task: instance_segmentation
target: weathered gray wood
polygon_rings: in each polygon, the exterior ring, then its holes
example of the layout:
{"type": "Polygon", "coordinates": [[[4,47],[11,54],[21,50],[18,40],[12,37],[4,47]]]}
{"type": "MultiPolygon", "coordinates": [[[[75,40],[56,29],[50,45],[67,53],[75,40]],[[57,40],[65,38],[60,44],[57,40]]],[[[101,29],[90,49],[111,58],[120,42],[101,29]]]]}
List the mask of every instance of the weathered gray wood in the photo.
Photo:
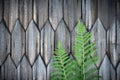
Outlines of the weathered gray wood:
{"type": "Polygon", "coordinates": [[[120,19],[120,1],[118,0],[117,0],[116,5],[117,3],[117,19],[120,19]]]}
{"type": "Polygon", "coordinates": [[[33,21],[33,19],[30,23],[26,32],[26,53],[29,60],[32,65],[36,57],[39,53],[39,48],[40,50],[39,46],[40,48],[40,37],[39,32],[36,26],[33,21]]]}
{"type": "Polygon", "coordinates": [[[19,0],[19,17],[20,21],[25,29],[29,26],[28,25],[30,22],[32,18],[32,10],[33,12],[32,7],[32,0],[19,0]]]}
{"type": "Polygon", "coordinates": [[[1,22],[3,14],[3,10],[4,12],[3,7],[3,0],[0,0],[0,22],[1,22]]]}
{"type": "Polygon", "coordinates": [[[88,26],[86,27],[92,31],[92,35],[93,37],[91,41],[95,41],[97,45],[96,48],[97,48],[97,52],[96,54],[99,58],[99,60],[96,67],[100,67],[100,74],[103,75],[103,80],[114,80],[116,76],[115,73],[117,73],[117,76],[118,80],[120,79],[120,64],[118,64],[118,61],[120,61],[120,7],[120,1],[118,0],[0,0],[0,23],[2,19],[3,21],[0,25],[0,76],[4,79],[13,80],[11,79],[18,80],[40,79],[45,80],[45,79],[49,80],[49,76],[51,71],[52,71],[51,62],[52,62],[51,58],[54,45],[56,47],[58,42],[61,42],[64,48],[65,48],[68,54],[70,51],[70,47],[74,44],[75,32],[74,26],[76,25],[77,20],[81,17],[83,22],[88,26]],[[108,57],[103,58],[106,52],[110,59],[109,61],[108,57]],[[9,32],[7,31],[7,27],[9,31],[10,29],[11,35],[12,33],[11,38],[9,32]],[[24,30],[21,26],[23,26],[25,30],[26,28],[27,30],[25,34],[24,30]],[[26,53],[26,57],[23,57],[24,53],[26,53]],[[116,72],[114,71],[113,67],[114,65],[116,72]],[[35,26],[35,22],[38,26],[38,28],[37,27],[35,26]],[[38,30],[39,27],[41,31],[40,33],[38,30]],[[7,56],[10,52],[11,53],[8,57],[7,59],[7,56]],[[32,70],[30,66],[30,65],[33,65],[32,70]],[[17,73],[15,67],[15,66],[17,66],[17,73]],[[107,30],[107,33],[104,28],[104,26],[107,30]],[[51,29],[50,23],[53,27],[51,29]],[[52,29],[53,28],[55,31],[55,35],[53,30],[52,29]],[[117,14],[115,13],[116,11],[114,10],[117,10],[117,14]],[[26,35],[26,43],[25,40],[25,36],[26,35]],[[24,50],[25,48],[25,44],[26,46],[26,50],[24,50]],[[39,54],[40,52],[41,56],[40,58],[39,54]],[[45,64],[47,67],[47,72],[46,69],[45,64]],[[97,16],[99,19],[96,20],[97,16]],[[5,21],[6,24],[2,23],[5,21]],[[62,20],[64,18],[65,22],[62,20]],[[22,24],[20,26],[19,22],[22,24]],[[55,40],[55,45],[54,43],[54,38],[55,40]],[[28,60],[25,58],[28,57],[28,60]],[[115,19],[113,18],[117,18],[117,20],[115,19]],[[21,21],[17,21],[18,19],[21,21]],[[4,25],[6,25],[6,29],[4,25]],[[41,39],[40,41],[40,37],[41,35],[41,39]],[[114,5],[117,4],[117,6],[114,5]],[[47,23],[45,22],[48,21],[47,23]],[[69,32],[70,29],[70,34],[69,32]],[[22,57],[22,62],[21,60],[22,57]],[[101,68],[100,66],[101,63],[101,68]]]}
{"type": "Polygon", "coordinates": [[[117,80],[120,80],[120,62],[117,68],[117,80]]]}
{"type": "Polygon", "coordinates": [[[43,61],[39,55],[36,61],[33,66],[33,80],[46,80],[46,69],[44,64],[43,61]]]}
{"type": "Polygon", "coordinates": [[[52,64],[52,60],[51,58],[50,62],[47,67],[47,80],[50,80],[51,74],[53,70],[52,64]]]}
{"type": "Polygon", "coordinates": [[[17,68],[17,77],[18,79],[16,80],[32,80],[32,70],[29,63],[28,62],[28,61],[25,56],[24,56],[21,62],[17,68]]]}
{"type": "Polygon", "coordinates": [[[110,26],[115,15],[115,4],[114,0],[98,0],[98,16],[106,29],[108,29],[110,26]]]}
{"type": "Polygon", "coordinates": [[[21,58],[25,52],[25,33],[23,28],[22,28],[20,23],[19,20],[17,20],[14,28],[12,34],[12,57],[17,67],[18,64],[21,59],[21,58]]]}
{"type": "Polygon", "coordinates": [[[104,55],[105,55],[106,51],[106,34],[105,29],[104,29],[102,24],[99,18],[98,18],[95,23],[91,31],[92,35],[92,37],[91,41],[94,42],[95,42],[97,50],[96,54],[99,58],[97,65],[98,67],[99,65],[102,60],[104,55]]]}
{"type": "Polygon", "coordinates": [[[18,18],[18,0],[4,0],[4,19],[6,23],[6,24],[10,31],[12,31],[13,28],[17,18],[18,18]]]}
{"type": "Polygon", "coordinates": [[[49,19],[51,23],[53,28],[56,29],[59,22],[63,16],[62,9],[62,1],[64,0],[49,0],[49,19]]]}
{"type": "Polygon", "coordinates": [[[6,60],[4,64],[2,65],[1,70],[1,75],[2,79],[0,80],[17,80],[17,72],[15,71],[17,71],[10,57],[10,55],[9,55],[6,60]]]}
{"type": "Polygon", "coordinates": [[[98,0],[86,0],[86,10],[85,8],[86,12],[86,25],[89,30],[95,22],[97,18],[97,12],[98,0]]]}
{"type": "Polygon", "coordinates": [[[99,74],[101,76],[103,77],[99,80],[116,80],[115,73],[115,71],[111,63],[110,62],[110,61],[107,56],[107,54],[104,58],[104,59],[100,67],[99,74]]]}
{"type": "Polygon", "coordinates": [[[35,23],[37,23],[40,30],[43,26],[43,23],[44,25],[48,17],[48,0],[34,0],[34,9],[33,7],[34,11],[32,12],[34,12],[33,16],[35,23]]]}
{"type": "Polygon", "coordinates": [[[82,7],[82,11],[80,12],[82,12],[81,16],[84,23],[86,23],[86,0],[82,0],[82,5],[81,3],[82,7]]]}
{"type": "Polygon", "coordinates": [[[116,48],[116,52],[118,55],[118,61],[120,61],[120,44],[117,44],[116,48]]]}
{"type": "Polygon", "coordinates": [[[119,55],[116,50],[116,46],[115,48],[116,44],[116,40],[117,38],[116,37],[117,33],[116,35],[116,30],[115,19],[114,19],[112,24],[108,31],[107,32],[107,52],[109,55],[113,65],[114,65],[114,67],[117,65],[118,61],[119,55]]]}
{"type": "Polygon", "coordinates": [[[65,24],[63,20],[61,20],[55,33],[55,46],[56,48],[59,42],[63,45],[62,46],[67,52],[68,54],[70,51],[70,35],[68,29],[67,29],[65,24]]]}
{"type": "Polygon", "coordinates": [[[118,18],[117,21],[117,44],[120,44],[120,18],[118,18]]]}
{"type": "Polygon", "coordinates": [[[64,17],[65,21],[68,26],[70,30],[71,31],[72,31],[79,18],[81,17],[81,0],[64,0],[64,17]]]}
{"type": "Polygon", "coordinates": [[[49,22],[47,20],[47,22],[41,32],[41,54],[44,59],[46,64],[48,64],[49,61],[53,53],[54,47],[54,31],[53,31],[51,26],[49,22]]]}
{"type": "Polygon", "coordinates": [[[117,42],[116,47],[117,45],[116,51],[118,55],[118,59],[120,62],[120,19],[118,17],[117,22],[117,40],[116,40],[117,42]]]}
{"type": "Polygon", "coordinates": [[[7,57],[8,53],[10,53],[10,36],[6,28],[5,27],[5,26],[2,21],[0,24],[0,66],[2,64],[6,57],[7,57]]]}

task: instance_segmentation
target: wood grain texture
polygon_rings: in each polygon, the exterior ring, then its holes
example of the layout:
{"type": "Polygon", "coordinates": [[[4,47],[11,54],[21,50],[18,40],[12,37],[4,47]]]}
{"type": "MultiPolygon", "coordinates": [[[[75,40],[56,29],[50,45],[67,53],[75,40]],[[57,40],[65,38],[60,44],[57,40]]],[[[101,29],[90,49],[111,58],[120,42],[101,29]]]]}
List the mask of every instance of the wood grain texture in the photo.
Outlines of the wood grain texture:
{"type": "Polygon", "coordinates": [[[120,62],[120,32],[119,34],[120,30],[120,19],[117,19],[117,41],[116,39],[117,43],[116,48],[117,46],[116,51],[118,55],[118,59],[120,62]]]}
{"type": "Polygon", "coordinates": [[[111,61],[112,61],[112,63],[114,66],[115,68],[119,60],[119,55],[116,50],[116,41],[117,37],[115,36],[117,36],[116,31],[115,19],[114,19],[112,24],[108,31],[107,32],[107,52],[109,56],[111,61]]]}
{"type": "Polygon", "coordinates": [[[106,29],[108,29],[110,26],[115,15],[115,4],[114,0],[98,0],[98,16],[106,29]]]}
{"type": "Polygon", "coordinates": [[[17,80],[17,71],[11,59],[10,55],[9,55],[6,60],[4,64],[2,65],[1,70],[1,74],[2,76],[1,75],[2,79],[0,80],[17,80]]]}
{"type": "Polygon", "coordinates": [[[55,49],[57,47],[58,43],[61,43],[63,48],[67,51],[68,54],[70,51],[70,35],[68,29],[67,29],[65,24],[63,20],[61,20],[55,33],[55,49]]]}
{"type": "Polygon", "coordinates": [[[104,58],[104,59],[100,67],[99,74],[101,76],[103,77],[99,80],[116,80],[115,73],[115,71],[111,63],[110,62],[109,57],[108,59],[107,54],[104,58]]]}
{"type": "Polygon", "coordinates": [[[71,31],[72,31],[79,18],[81,17],[81,0],[64,0],[64,19],[70,30],[71,31]]]}
{"type": "Polygon", "coordinates": [[[86,12],[86,25],[88,29],[92,29],[91,28],[95,22],[97,18],[97,12],[98,0],[86,0],[86,10],[85,8],[86,12]]]}
{"type": "Polygon", "coordinates": [[[3,0],[0,0],[0,22],[1,22],[3,15],[3,10],[4,12],[3,7],[3,0]]]}
{"type": "Polygon", "coordinates": [[[26,54],[31,64],[33,64],[36,57],[39,53],[39,48],[40,50],[39,46],[40,48],[40,37],[39,32],[36,25],[34,24],[33,19],[30,23],[26,32],[26,54]]]}
{"type": "Polygon", "coordinates": [[[117,80],[120,80],[120,62],[117,68],[117,80]]]}
{"type": "Polygon", "coordinates": [[[54,28],[54,31],[56,29],[59,22],[63,16],[62,9],[62,1],[64,0],[49,0],[49,19],[51,23],[53,28],[54,28]]]}
{"type": "Polygon", "coordinates": [[[21,62],[17,68],[17,74],[18,80],[32,80],[32,70],[28,61],[25,56],[24,56],[21,62]]]}
{"type": "Polygon", "coordinates": [[[105,29],[104,29],[102,24],[99,18],[98,18],[95,23],[91,31],[92,35],[92,37],[91,41],[94,42],[95,42],[97,50],[96,54],[99,58],[97,65],[98,67],[101,62],[106,52],[106,34],[105,29]]]}
{"type": "Polygon", "coordinates": [[[82,10],[81,13],[82,11],[81,17],[84,23],[86,23],[86,0],[81,0],[82,2],[81,6],[82,4],[81,8],[82,6],[82,10]]]}
{"type": "Polygon", "coordinates": [[[50,62],[47,67],[47,80],[50,80],[51,74],[53,71],[52,63],[53,59],[51,59],[50,62]]]}
{"type": "Polygon", "coordinates": [[[116,5],[117,3],[117,19],[120,19],[120,1],[118,0],[117,0],[116,5]]]}
{"type": "Polygon", "coordinates": [[[117,44],[116,47],[116,52],[118,55],[118,61],[120,61],[120,44],[117,44]]]}
{"type": "Polygon", "coordinates": [[[10,36],[3,22],[1,22],[0,25],[0,66],[2,64],[6,57],[7,57],[8,53],[10,53],[10,36]]]}
{"type": "Polygon", "coordinates": [[[43,23],[44,25],[48,18],[48,0],[34,0],[34,4],[33,11],[34,9],[33,13],[34,12],[33,16],[35,23],[37,23],[40,30],[43,26],[43,23]]]}
{"type": "Polygon", "coordinates": [[[6,23],[6,24],[10,31],[12,31],[13,28],[18,17],[18,0],[4,0],[4,19],[6,23]]]}
{"type": "Polygon", "coordinates": [[[39,55],[35,63],[34,64],[32,70],[33,68],[33,80],[46,80],[46,69],[44,64],[43,61],[39,55]]]}
{"type": "Polygon", "coordinates": [[[47,65],[50,60],[53,53],[54,47],[54,31],[53,31],[51,26],[49,22],[47,20],[47,22],[41,32],[41,55],[44,59],[44,60],[47,65]]]}
{"type": "Polygon", "coordinates": [[[21,59],[21,58],[25,52],[25,33],[23,28],[22,28],[20,23],[19,20],[17,20],[14,28],[12,34],[12,57],[17,67],[18,64],[21,59]]]}
{"type": "MultiPolygon", "coordinates": [[[[51,64],[52,60],[52,54],[54,49],[57,46],[58,42],[61,42],[63,47],[66,51],[68,53],[74,52],[72,48],[76,34],[75,34],[77,27],[75,27],[78,19],[82,19],[80,20],[83,21],[89,31],[90,30],[92,33],[92,37],[93,37],[91,41],[94,41],[96,44],[97,52],[95,55],[99,57],[99,62],[98,60],[97,67],[99,67],[100,68],[98,72],[94,74],[99,74],[103,76],[103,80],[120,80],[120,45],[120,0],[0,0],[0,80],[49,80],[50,78],[50,72],[52,72],[52,68],[51,64]]],[[[93,68],[96,67],[96,65],[91,67],[93,68]]]]}
{"type": "Polygon", "coordinates": [[[19,17],[20,21],[25,29],[29,26],[28,25],[30,22],[32,18],[32,11],[33,13],[32,6],[32,0],[19,0],[19,17]]]}
{"type": "Polygon", "coordinates": [[[117,20],[117,44],[120,44],[120,32],[119,34],[120,30],[120,18],[118,19],[117,20]]]}

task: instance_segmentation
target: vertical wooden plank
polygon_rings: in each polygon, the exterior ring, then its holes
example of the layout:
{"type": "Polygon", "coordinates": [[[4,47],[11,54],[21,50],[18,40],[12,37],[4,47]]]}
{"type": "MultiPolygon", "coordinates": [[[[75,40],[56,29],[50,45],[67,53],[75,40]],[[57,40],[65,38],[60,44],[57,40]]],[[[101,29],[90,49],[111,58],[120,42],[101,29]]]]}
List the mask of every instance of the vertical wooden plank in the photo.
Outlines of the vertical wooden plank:
{"type": "Polygon", "coordinates": [[[21,59],[21,58],[25,52],[25,33],[23,28],[22,28],[20,23],[19,20],[17,20],[14,28],[12,34],[12,57],[17,67],[18,64],[21,59]]]}
{"type": "Polygon", "coordinates": [[[46,69],[44,64],[40,56],[39,55],[36,61],[33,66],[33,80],[46,80],[46,69]]]}
{"type": "Polygon", "coordinates": [[[25,29],[26,29],[32,18],[32,10],[33,12],[32,7],[32,0],[19,0],[19,17],[20,21],[25,29]]]}
{"type": "Polygon", "coordinates": [[[2,74],[1,78],[2,76],[2,80],[17,80],[17,74],[16,69],[10,57],[10,54],[7,58],[7,59],[3,65],[2,64],[1,71],[1,76],[2,74]]]}
{"type": "Polygon", "coordinates": [[[107,55],[104,57],[104,59],[100,67],[99,74],[101,76],[103,77],[99,80],[116,80],[115,73],[115,71],[108,58],[107,55]]]}
{"type": "Polygon", "coordinates": [[[0,66],[2,64],[6,57],[7,57],[8,53],[10,53],[10,36],[6,28],[5,27],[5,26],[2,21],[0,24],[0,66]]]}
{"type": "Polygon", "coordinates": [[[3,0],[0,0],[0,22],[1,22],[3,14],[3,0]]]}
{"type": "Polygon", "coordinates": [[[33,19],[30,23],[26,32],[26,53],[29,60],[32,65],[36,57],[39,53],[39,50],[40,48],[39,49],[40,43],[39,39],[40,40],[39,32],[36,25],[34,24],[33,19]]]}
{"type": "Polygon", "coordinates": [[[49,19],[51,23],[53,28],[54,28],[54,31],[56,29],[59,22],[63,16],[62,9],[62,5],[63,7],[62,2],[64,0],[49,0],[49,19]]]}
{"type": "Polygon", "coordinates": [[[34,9],[33,13],[34,12],[33,16],[35,23],[37,23],[40,30],[42,28],[44,23],[45,23],[48,18],[48,0],[34,0],[34,6],[33,11],[34,9]]]}
{"type": "Polygon", "coordinates": [[[86,0],[82,0],[82,7],[81,5],[82,9],[81,13],[82,11],[82,16],[81,14],[83,22],[86,23],[86,0]]]}
{"type": "Polygon", "coordinates": [[[64,19],[70,30],[71,31],[72,31],[79,18],[81,17],[81,0],[64,0],[64,19]]]}
{"type": "Polygon", "coordinates": [[[118,56],[118,61],[120,61],[120,44],[117,44],[116,47],[116,53],[118,54],[117,58],[118,56]]]}
{"type": "Polygon", "coordinates": [[[107,30],[109,28],[115,15],[115,0],[98,0],[98,16],[105,27],[107,30]]]}
{"type": "Polygon", "coordinates": [[[62,46],[67,52],[68,54],[70,51],[70,35],[68,29],[67,29],[65,24],[63,20],[61,20],[55,33],[55,46],[56,48],[59,42],[63,45],[62,46]]]}
{"type": "MultiPolygon", "coordinates": [[[[118,0],[117,1],[117,31],[116,29],[117,33],[117,41],[116,39],[117,43],[117,53],[119,54],[118,58],[119,56],[119,62],[120,60],[120,1],[118,0]]],[[[120,70],[120,69],[118,70],[119,72],[120,70]]],[[[120,75],[119,73],[118,77],[120,75]]],[[[119,77],[118,80],[120,79],[119,77]]]]}
{"type": "Polygon", "coordinates": [[[117,80],[120,80],[120,62],[117,68],[117,80]]]}
{"type": "Polygon", "coordinates": [[[117,21],[117,44],[120,44],[120,32],[119,34],[120,30],[120,18],[118,18],[117,21]]]}
{"type": "Polygon", "coordinates": [[[92,29],[91,28],[95,22],[97,18],[97,12],[98,0],[86,0],[86,25],[88,29],[92,29]]]}
{"type": "Polygon", "coordinates": [[[13,28],[16,20],[18,17],[18,0],[4,0],[4,19],[6,23],[6,24],[10,31],[12,31],[13,28]]]}
{"type": "Polygon", "coordinates": [[[120,1],[118,0],[116,0],[117,8],[117,19],[120,19],[120,1]]]}
{"type": "Polygon", "coordinates": [[[107,51],[111,60],[113,65],[114,65],[115,68],[119,60],[119,55],[116,50],[116,46],[115,48],[116,44],[116,38],[117,40],[116,36],[117,36],[116,32],[116,28],[115,19],[114,19],[111,26],[107,32],[107,51]]]}
{"type": "Polygon", "coordinates": [[[97,65],[98,67],[101,62],[106,52],[106,33],[104,28],[100,20],[98,19],[100,18],[98,18],[95,23],[91,31],[92,35],[92,37],[91,41],[94,42],[95,42],[97,50],[96,54],[99,58],[97,65]]]}
{"type": "Polygon", "coordinates": [[[50,62],[47,67],[47,80],[50,80],[51,74],[50,74],[53,70],[52,64],[52,60],[51,58],[50,62]]]}
{"type": "Polygon", "coordinates": [[[53,53],[54,47],[54,31],[53,31],[51,26],[49,22],[48,20],[41,32],[41,55],[44,59],[46,64],[48,64],[48,62],[49,62],[51,57],[53,53]]]}
{"type": "Polygon", "coordinates": [[[17,74],[18,80],[32,80],[32,70],[29,63],[28,62],[25,56],[24,56],[21,62],[17,68],[17,74]]]}

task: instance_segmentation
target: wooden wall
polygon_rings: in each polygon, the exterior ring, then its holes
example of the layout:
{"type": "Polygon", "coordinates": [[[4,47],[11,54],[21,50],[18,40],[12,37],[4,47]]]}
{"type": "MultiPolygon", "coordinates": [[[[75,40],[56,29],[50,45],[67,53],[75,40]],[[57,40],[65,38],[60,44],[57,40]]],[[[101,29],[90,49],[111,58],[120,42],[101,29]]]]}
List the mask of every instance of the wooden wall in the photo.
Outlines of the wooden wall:
{"type": "Polygon", "coordinates": [[[118,0],[0,0],[0,80],[49,80],[49,74],[51,70],[51,66],[50,64],[54,49],[59,41],[63,44],[63,46],[68,53],[72,54],[73,50],[72,51],[72,46],[74,43],[75,32],[77,28],[76,25],[78,20],[81,19],[86,25],[87,30],[91,31],[93,36],[92,40],[96,43],[98,51],[97,51],[96,55],[100,57],[98,62],[94,67],[98,68],[99,69],[98,73],[104,78],[101,80],[120,80],[120,25],[120,1],[118,0]]]}

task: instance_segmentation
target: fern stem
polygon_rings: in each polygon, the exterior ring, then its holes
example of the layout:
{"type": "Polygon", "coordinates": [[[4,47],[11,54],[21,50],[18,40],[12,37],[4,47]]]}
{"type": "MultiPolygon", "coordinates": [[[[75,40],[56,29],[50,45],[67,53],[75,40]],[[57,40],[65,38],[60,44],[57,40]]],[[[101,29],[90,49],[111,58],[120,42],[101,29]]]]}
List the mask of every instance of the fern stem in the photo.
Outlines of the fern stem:
{"type": "Polygon", "coordinates": [[[67,80],[67,78],[64,66],[63,62],[64,62],[62,58],[60,56],[61,61],[60,59],[63,70],[64,76],[64,80],[67,80]]]}
{"type": "Polygon", "coordinates": [[[83,51],[83,80],[85,80],[86,75],[85,74],[85,68],[84,70],[85,66],[84,63],[85,65],[84,61],[85,57],[84,56],[84,48],[83,51]]]}
{"type": "MultiPolygon", "coordinates": [[[[83,54],[82,52],[83,62],[82,60],[83,66],[82,65],[83,71],[83,80],[85,80],[86,77],[85,72],[85,64],[84,66],[85,62],[84,63],[85,59],[85,55],[84,48],[84,44],[82,44],[82,48],[83,52],[82,50],[83,54]]],[[[82,39],[84,42],[83,38],[82,39]]]]}

